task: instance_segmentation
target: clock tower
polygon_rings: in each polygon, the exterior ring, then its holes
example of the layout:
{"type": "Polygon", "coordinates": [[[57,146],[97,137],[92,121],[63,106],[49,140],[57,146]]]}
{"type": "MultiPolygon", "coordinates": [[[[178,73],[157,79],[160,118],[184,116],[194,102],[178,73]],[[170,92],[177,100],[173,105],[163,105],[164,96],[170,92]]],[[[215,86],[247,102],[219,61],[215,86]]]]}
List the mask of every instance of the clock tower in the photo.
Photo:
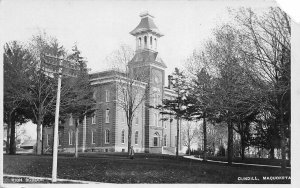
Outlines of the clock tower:
{"type": "MultiPolygon", "coordinates": [[[[136,28],[129,33],[134,36],[136,40],[136,47],[135,54],[133,58],[128,64],[129,69],[136,77],[138,79],[149,84],[149,92],[147,97],[146,104],[152,106],[156,106],[162,103],[163,94],[164,88],[164,81],[166,65],[159,56],[158,51],[158,41],[163,35],[158,29],[153,20],[154,16],[151,15],[147,12],[145,12],[140,14],[141,19],[140,22],[136,28]]],[[[163,129],[160,112],[156,109],[145,107],[145,144],[144,142],[145,152],[147,152],[162,147],[162,141],[163,129]]]]}

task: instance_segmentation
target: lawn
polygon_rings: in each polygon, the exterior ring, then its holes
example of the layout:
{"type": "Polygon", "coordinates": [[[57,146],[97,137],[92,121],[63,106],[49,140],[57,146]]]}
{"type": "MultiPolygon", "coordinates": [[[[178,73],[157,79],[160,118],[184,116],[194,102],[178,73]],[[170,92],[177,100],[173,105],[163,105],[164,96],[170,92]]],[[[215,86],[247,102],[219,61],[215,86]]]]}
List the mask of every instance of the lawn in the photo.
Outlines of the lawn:
{"type": "MultiPolygon", "coordinates": [[[[281,169],[265,167],[256,167],[236,165],[231,167],[224,164],[203,163],[203,162],[186,159],[181,159],[177,160],[173,157],[160,155],[138,154],[134,160],[128,159],[124,154],[106,154],[97,153],[93,154],[82,154],[78,160],[67,154],[60,155],[58,159],[58,178],[67,179],[91,181],[114,183],[290,183],[290,180],[275,180],[274,177],[283,176],[290,176],[290,169],[283,171],[281,169]],[[263,177],[273,177],[272,180],[263,180],[263,177]],[[246,180],[252,177],[260,180],[246,180]]],[[[28,155],[4,155],[4,174],[24,175],[42,177],[51,177],[52,167],[52,157],[49,155],[40,156],[28,155]]]]}

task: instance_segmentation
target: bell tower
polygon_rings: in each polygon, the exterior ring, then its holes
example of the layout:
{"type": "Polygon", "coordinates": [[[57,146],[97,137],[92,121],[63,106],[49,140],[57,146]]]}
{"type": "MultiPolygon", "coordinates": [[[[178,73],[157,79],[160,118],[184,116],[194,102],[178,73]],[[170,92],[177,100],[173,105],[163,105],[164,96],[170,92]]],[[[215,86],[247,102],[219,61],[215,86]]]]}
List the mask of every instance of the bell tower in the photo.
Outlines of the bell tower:
{"type": "Polygon", "coordinates": [[[157,49],[158,39],[164,35],[159,31],[157,27],[154,23],[153,20],[154,16],[150,15],[148,12],[144,12],[140,14],[141,20],[139,24],[134,30],[130,32],[130,34],[136,37],[136,51],[146,50],[157,51],[157,49]]]}
{"type": "Polygon", "coordinates": [[[136,28],[129,33],[134,36],[136,40],[136,49],[135,54],[131,61],[128,64],[129,69],[136,78],[137,79],[146,83],[147,83],[149,88],[146,95],[145,108],[144,139],[144,148],[145,152],[154,152],[160,147],[162,147],[162,143],[159,141],[163,134],[164,129],[160,120],[160,114],[159,110],[147,107],[150,106],[156,106],[162,104],[162,100],[164,92],[165,70],[167,67],[163,61],[159,56],[158,49],[158,39],[164,35],[158,30],[158,29],[153,20],[154,17],[147,12],[144,12],[140,14],[141,19],[140,22],[136,28]]]}

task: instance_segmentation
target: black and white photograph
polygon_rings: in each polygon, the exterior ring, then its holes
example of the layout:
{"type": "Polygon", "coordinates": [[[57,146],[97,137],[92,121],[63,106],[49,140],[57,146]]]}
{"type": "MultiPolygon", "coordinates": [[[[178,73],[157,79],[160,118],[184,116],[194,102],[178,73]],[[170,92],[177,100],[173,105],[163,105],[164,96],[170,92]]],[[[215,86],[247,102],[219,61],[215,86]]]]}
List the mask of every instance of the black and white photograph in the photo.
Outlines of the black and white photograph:
{"type": "Polygon", "coordinates": [[[0,145],[4,145],[0,152],[0,187],[61,184],[65,186],[77,184],[83,186],[125,184],[152,185],[187,184],[195,186],[218,184],[287,184],[291,186],[296,179],[295,172],[299,166],[295,165],[297,140],[296,127],[300,120],[294,107],[300,95],[299,67],[295,66],[295,51],[300,50],[292,43],[300,38],[299,24],[280,3],[274,0],[159,0],[106,0],[16,1],[0,0],[0,45],[3,61],[1,69],[1,112],[3,120],[0,125],[0,145]]]}

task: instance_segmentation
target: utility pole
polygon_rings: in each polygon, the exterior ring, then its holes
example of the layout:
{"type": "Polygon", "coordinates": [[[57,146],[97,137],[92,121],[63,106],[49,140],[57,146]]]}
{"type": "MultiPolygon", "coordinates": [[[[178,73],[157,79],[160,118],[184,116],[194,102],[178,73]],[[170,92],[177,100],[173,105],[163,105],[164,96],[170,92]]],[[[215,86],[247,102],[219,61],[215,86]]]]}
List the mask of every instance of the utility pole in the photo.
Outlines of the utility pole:
{"type": "MultiPolygon", "coordinates": [[[[0,187],[3,187],[3,168],[4,162],[3,157],[4,159],[3,152],[3,129],[4,131],[3,126],[3,120],[1,120],[0,125],[0,148],[1,146],[0,151],[0,187]]],[[[1,78],[3,78],[3,63],[1,67],[0,65],[0,74],[1,78]]],[[[1,91],[3,91],[3,81],[4,79],[1,79],[0,90],[1,91]]],[[[1,106],[0,104],[0,111],[3,115],[3,102],[1,106]]],[[[3,94],[1,94],[0,97],[0,101],[3,101],[3,94]]],[[[3,56],[0,57],[0,62],[3,62],[3,56]]],[[[1,49],[0,51],[2,52],[1,49]]]]}
{"type": "Polygon", "coordinates": [[[43,55],[48,58],[54,59],[54,62],[44,62],[47,66],[47,70],[45,70],[46,72],[57,73],[58,73],[58,85],[57,92],[56,105],[55,118],[54,133],[53,150],[53,154],[52,175],[52,182],[56,182],[57,180],[57,167],[58,147],[58,133],[59,115],[60,101],[61,85],[61,81],[62,75],[68,76],[75,77],[75,75],[69,74],[68,71],[69,70],[77,71],[76,67],[76,63],[67,60],[62,57],[53,56],[49,55],[43,55]],[[54,69],[51,71],[49,70],[54,69]]]}

